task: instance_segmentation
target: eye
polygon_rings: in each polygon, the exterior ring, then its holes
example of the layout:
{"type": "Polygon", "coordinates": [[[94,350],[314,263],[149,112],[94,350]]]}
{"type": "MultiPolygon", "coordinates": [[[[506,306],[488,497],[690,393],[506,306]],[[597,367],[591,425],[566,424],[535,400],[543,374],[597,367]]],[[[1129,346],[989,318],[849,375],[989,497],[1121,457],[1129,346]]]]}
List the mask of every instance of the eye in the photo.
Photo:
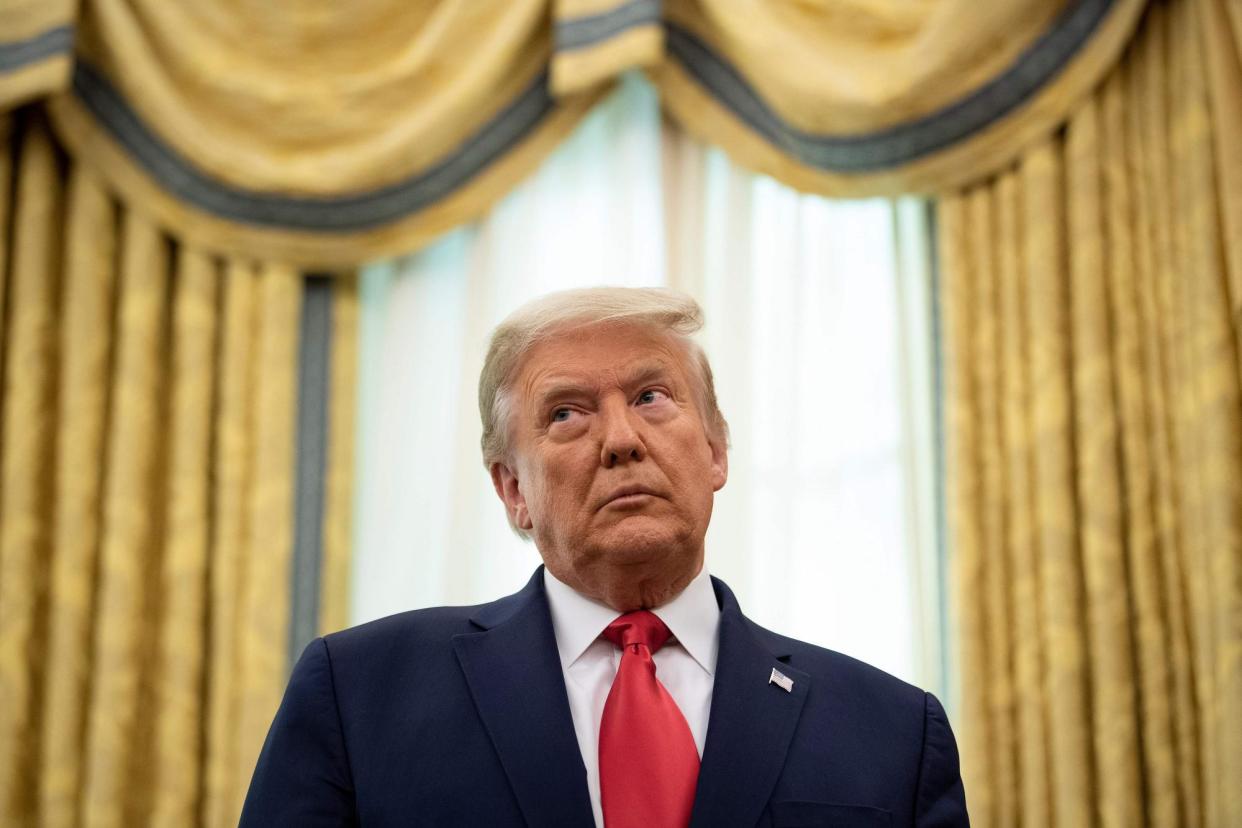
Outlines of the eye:
{"type": "Polygon", "coordinates": [[[648,405],[667,398],[667,394],[661,390],[655,389],[647,389],[638,396],[637,401],[639,404],[648,405]]]}
{"type": "Polygon", "coordinates": [[[556,408],[552,413],[551,418],[552,422],[563,422],[569,419],[572,412],[572,410],[566,407],[556,408]]]}

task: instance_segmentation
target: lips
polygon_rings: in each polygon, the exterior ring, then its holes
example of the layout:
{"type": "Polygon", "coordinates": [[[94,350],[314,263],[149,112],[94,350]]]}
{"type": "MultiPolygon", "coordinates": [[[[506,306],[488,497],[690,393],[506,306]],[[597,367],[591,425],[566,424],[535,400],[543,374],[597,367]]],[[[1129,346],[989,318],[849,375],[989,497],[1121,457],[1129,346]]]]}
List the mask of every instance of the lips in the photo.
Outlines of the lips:
{"type": "Polygon", "coordinates": [[[599,508],[603,508],[611,504],[619,502],[618,505],[633,502],[638,502],[642,498],[632,497],[637,495],[646,495],[654,497],[659,497],[658,493],[645,486],[637,485],[627,485],[619,488],[610,493],[600,504],[599,508]],[[627,500],[631,497],[634,500],[627,500]]]}

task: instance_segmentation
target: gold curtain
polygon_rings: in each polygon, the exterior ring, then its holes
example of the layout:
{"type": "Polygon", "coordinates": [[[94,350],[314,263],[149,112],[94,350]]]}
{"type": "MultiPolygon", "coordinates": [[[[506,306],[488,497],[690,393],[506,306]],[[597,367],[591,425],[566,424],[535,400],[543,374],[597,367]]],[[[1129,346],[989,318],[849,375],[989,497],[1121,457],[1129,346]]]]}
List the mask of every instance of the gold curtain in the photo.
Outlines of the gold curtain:
{"type": "Polygon", "coordinates": [[[1102,87],[1073,114],[1065,130],[1026,153],[1014,169],[941,200],[939,233],[947,352],[950,524],[961,675],[959,730],[972,819],[981,826],[1230,826],[1242,824],[1242,375],[1239,370],[1242,235],[1237,232],[1238,106],[1242,78],[1226,11],[1215,0],[1153,3],[1134,42],[1102,87]]]}
{"type": "MultiPolygon", "coordinates": [[[[234,825],[258,751],[283,689],[287,671],[298,331],[303,276],[285,264],[221,258],[163,235],[145,216],[117,205],[91,168],[62,158],[39,111],[25,110],[4,121],[12,169],[0,165],[0,260],[3,302],[0,458],[0,825],[234,825]]],[[[331,427],[324,590],[332,624],[343,622],[343,539],[347,537],[349,416],[331,427]]],[[[344,344],[333,371],[334,394],[352,402],[353,281],[344,277],[335,283],[339,307],[336,336],[344,344]]]]}

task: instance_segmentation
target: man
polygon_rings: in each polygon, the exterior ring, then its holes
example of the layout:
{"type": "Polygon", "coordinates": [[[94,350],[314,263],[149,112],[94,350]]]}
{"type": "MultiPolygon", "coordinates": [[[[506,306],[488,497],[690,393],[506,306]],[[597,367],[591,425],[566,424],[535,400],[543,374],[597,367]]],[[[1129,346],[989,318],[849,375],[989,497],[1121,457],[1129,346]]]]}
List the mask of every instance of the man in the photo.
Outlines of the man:
{"type": "Polygon", "coordinates": [[[701,326],[701,312],[692,299],[656,289],[590,289],[549,295],[517,311],[495,330],[479,383],[484,460],[513,529],[534,541],[545,563],[521,592],[490,604],[411,611],[313,641],[298,662],[261,754],[241,819],[244,826],[439,825],[623,826],[967,825],[955,740],[937,699],[859,661],[766,631],[744,617],[729,589],[704,569],[704,540],[715,494],[727,480],[727,425],[719,412],[708,361],[689,336],[701,326]]]}

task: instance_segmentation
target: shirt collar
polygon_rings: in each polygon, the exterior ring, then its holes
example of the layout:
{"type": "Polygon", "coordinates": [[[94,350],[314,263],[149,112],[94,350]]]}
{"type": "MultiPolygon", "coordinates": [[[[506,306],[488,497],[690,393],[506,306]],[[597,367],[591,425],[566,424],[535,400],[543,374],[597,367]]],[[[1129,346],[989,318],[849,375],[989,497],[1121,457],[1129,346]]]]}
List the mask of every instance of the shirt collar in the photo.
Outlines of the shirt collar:
{"type": "MultiPolygon", "coordinates": [[[[704,567],[681,593],[665,604],[652,610],[669,628],[672,634],[695,661],[710,675],[714,675],[718,651],[719,610],[708,572],[704,567]]],[[[619,614],[607,605],[579,593],[559,580],[544,568],[544,581],[562,668],[566,669],[576,661],[619,614]]]]}

